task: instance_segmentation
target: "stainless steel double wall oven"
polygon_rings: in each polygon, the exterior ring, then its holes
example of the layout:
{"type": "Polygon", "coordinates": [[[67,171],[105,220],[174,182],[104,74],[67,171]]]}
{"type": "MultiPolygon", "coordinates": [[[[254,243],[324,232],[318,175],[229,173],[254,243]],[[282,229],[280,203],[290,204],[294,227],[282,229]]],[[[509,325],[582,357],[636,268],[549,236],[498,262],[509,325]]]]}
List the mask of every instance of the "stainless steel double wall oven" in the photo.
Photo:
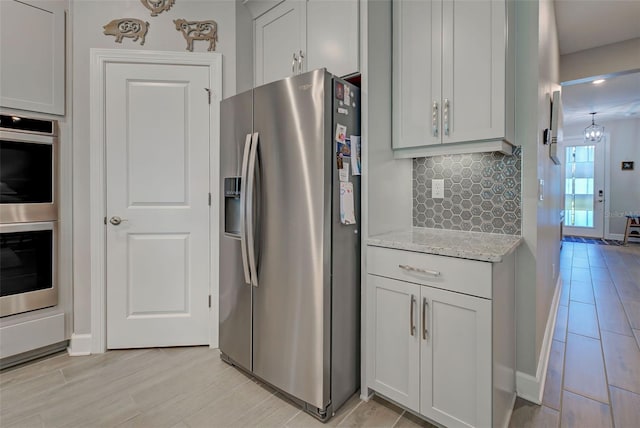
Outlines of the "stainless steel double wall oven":
{"type": "Polygon", "coordinates": [[[57,202],[57,121],[45,120],[9,115],[0,115],[0,317],[57,305],[58,298],[56,270],[57,226],[58,215],[57,202]]]}

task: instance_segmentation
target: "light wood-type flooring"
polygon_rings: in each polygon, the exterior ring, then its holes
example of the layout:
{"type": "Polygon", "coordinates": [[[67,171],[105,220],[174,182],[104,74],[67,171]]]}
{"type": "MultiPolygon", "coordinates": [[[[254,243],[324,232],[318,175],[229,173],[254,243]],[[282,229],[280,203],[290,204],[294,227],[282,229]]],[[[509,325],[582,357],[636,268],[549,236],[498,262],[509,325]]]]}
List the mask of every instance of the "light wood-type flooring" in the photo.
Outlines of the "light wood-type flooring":
{"type": "MultiPolygon", "coordinates": [[[[113,351],[86,357],[70,357],[63,353],[0,372],[0,427],[142,427],[146,428],[225,427],[308,427],[334,426],[357,427],[428,427],[428,423],[377,397],[364,403],[355,394],[327,424],[322,424],[300,410],[275,391],[221,361],[218,351],[203,347],[113,351]]],[[[542,406],[536,406],[521,400],[517,400],[510,427],[610,427],[623,428],[640,426],[640,250],[640,246],[613,247],[585,244],[565,243],[562,252],[561,272],[564,282],[542,406]]]]}
{"type": "Polygon", "coordinates": [[[548,368],[542,406],[537,406],[520,399],[516,403],[510,427],[581,427],[588,428],[605,427],[628,428],[640,427],[640,244],[630,244],[626,247],[564,242],[561,252],[561,273],[563,284],[548,368]]]}

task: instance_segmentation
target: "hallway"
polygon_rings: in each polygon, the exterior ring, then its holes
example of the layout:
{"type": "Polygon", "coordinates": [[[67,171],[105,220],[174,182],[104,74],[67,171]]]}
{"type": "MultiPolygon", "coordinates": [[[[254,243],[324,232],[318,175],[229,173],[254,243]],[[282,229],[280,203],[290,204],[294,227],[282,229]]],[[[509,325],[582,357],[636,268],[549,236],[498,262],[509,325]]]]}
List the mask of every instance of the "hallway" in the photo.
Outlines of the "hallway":
{"type": "Polygon", "coordinates": [[[631,244],[627,247],[564,242],[561,254],[561,272],[563,283],[544,392],[542,406],[537,406],[520,399],[516,403],[510,427],[609,427],[624,428],[637,426],[640,419],[640,244],[631,244]]]}

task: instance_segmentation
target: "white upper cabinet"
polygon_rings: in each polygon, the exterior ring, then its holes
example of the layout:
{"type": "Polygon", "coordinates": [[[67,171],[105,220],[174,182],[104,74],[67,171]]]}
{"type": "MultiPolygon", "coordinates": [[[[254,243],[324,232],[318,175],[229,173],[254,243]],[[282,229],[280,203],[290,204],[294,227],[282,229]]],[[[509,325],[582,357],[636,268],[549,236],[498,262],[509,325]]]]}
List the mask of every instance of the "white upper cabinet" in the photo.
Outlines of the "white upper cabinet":
{"type": "Polygon", "coordinates": [[[445,0],[421,1],[393,0],[393,44],[394,48],[393,75],[393,147],[399,157],[414,157],[419,155],[443,153],[452,148],[440,146],[445,144],[495,141],[494,149],[500,150],[505,142],[513,143],[514,121],[514,60],[506,43],[511,42],[507,24],[512,4],[507,0],[445,0]]]}
{"type": "Polygon", "coordinates": [[[298,73],[303,69],[306,49],[306,1],[292,0],[287,0],[255,19],[255,82],[256,86],[285,78],[298,73]]]}
{"type": "MultiPolygon", "coordinates": [[[[255,64],[255,86],[261,85],[307,71],[324,67],[331,73],[341,76],[357,73],[359,69],[359,25],[358,0],[285,0],[256,18],[254,22],[255,32],[254,56],[255,64]]],[[[245,3],[254,11],[262,12],[257,5],[265,6],[256,1],[245,3]]]]}
{"type": "Polygon", "coordinates": [[[0,4],[0,106],[45,113],[65,115],[65,10],[66,0],[2,0],[0,4]]]}
{"type": "Polygon", "coordinates": [[[441,26],[441,2],[433,1],[396,1],[392,4],[394,20],[393,27],[393,124],[394,130],[393,147],[398,148],[437,144],[441,143],[436,113],[432,111],[432,106],[441,100],[441,35],[439,30],[441,26]]]}
{"type": "Polygon", "coordinates": [[[345,76],[359,72],[359,13],[357,0],[309,0],[307,6],[307,71],[325,67],[330,72],[338,76],[345,76]]]}

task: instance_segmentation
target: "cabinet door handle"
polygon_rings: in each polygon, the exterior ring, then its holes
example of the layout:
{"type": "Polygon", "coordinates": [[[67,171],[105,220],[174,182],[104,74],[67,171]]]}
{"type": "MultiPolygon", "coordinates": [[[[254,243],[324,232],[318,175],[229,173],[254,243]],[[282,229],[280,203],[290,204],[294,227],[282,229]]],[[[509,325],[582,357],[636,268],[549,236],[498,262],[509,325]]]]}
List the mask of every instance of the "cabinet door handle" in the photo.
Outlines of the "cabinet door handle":
{"type": "Polygon", "coordinates": [[[440,276],[440,272],[432,270],[414,267],[409,265],[403,265],[401,264],[397,266],[402,269],[410,272],[414,272],[426,274],[433,276],[440,276]]]}
{"type": "Polygon", "coordinates": [[[298,59],[295,52],[293,53],[292,66],[292,73],[295,74],[296,64],[298,61],[298,59]]]}
{"type": "Polygon", "coordinates": [[[449,99],[444,99],[443,114],[443,120],[444,134],[448,137],[450,133],[450,129],[449,122],[450,116],[449,99]]]}
{"type": "Polygon", "coordinates": [[[422,318],[423,332],[423,339],[427,341],[428,335],[427,321],[427,317],[426,315],[428,307],[428,303],[426,298],[423,298],[422,318]]]}
{"type": "Polygon", "coordinates": [[[414,319],[414,309],[416,302],[415,296],[411,294],[410,309],[410,332],[411,336],[414,336],[416,328],[415,326],[414,319]]]}
{"type": "Polygon", "coordinates": [[[437,101],[433,101],[432,110],[432,134],[434,137],[438,137],[439,131],[439,123],[438,125],[439,119],[438,105],[437,101]]]}
{"type": "Polygon", "coordinates": [[[298,68],[298,74],[300,74],[302,72],[303,60],[304,57],[303,52],[302,50],[299,51],[298,68]]]}

